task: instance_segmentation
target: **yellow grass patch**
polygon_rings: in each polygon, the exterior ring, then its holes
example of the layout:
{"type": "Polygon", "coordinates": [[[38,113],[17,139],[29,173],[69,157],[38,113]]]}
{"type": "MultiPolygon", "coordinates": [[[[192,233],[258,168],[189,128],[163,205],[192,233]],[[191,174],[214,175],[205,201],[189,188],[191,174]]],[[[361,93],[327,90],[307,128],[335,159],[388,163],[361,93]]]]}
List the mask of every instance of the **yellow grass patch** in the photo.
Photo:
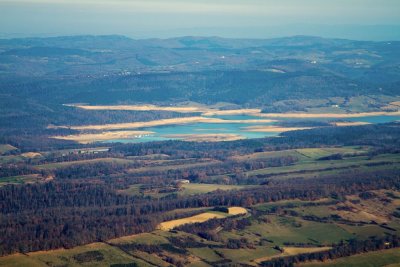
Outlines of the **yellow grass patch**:
{"type": "Polygon", "coordinates": [[[191,217],[180,219],[168,221],[162,223],[157,226],[157,229],[167,231],[182,225],[187,224],[200,223],[216,218],[222,218],[227,217],[221,214],[206,212],[191,217]]]}
{"type": "Polygon", "coordinates": [[[302,130],[311,129],[314,127],[288,127],[270,126],[247,126],[249,127],[244,127],[245,130],[251,132],[285,132],[289,131],[302,130]]]}
{"type": "Polygon", "coordinates": [[[248,211],[245,208],[241,207],[232,207],[228,208],[228,212],[231,216],[232,215],[247,214],[248,211]]]}
{"type": "Polygon", "coordinates": [[[31,158],[39,157],[43,156],[39,153],[35,152],[25,152],[27,153],[23,153],[20,155],[27,158],[31,158]]]}
{"type": "Polygon", "coordinates": [[[118,139],[139,138],[144,135],[152,134],[155,132],[147,131],[115,131],[111,132],[105,132],[94,134],[80,134],[76,135],[60,136],[55,136],[51,138],[57,139],[73,141],[83,144],[94,143],[92,142],[111,140],[118,139]]]}
{"type": "Polygon", "coordinates": [[[236,140],[245,139],[243,136],[235,134],[172,134],[170,135],[165,135],[165,137],[170,138],[176,138],[183,139],[184,141],[205,142],[211,142],[228,141],[232,141],[236,140]]]}

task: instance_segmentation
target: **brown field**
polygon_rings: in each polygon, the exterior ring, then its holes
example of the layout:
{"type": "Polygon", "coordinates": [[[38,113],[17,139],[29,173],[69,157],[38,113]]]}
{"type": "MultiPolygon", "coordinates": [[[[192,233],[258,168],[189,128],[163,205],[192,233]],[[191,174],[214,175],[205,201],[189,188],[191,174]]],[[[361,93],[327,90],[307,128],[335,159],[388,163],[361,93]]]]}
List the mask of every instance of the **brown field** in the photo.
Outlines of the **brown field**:
{"type": "Polygon", "coordinates": [[[162,223],[157,226],[157,229],[166,231],[170,230],[174,228],[185,224],[200,223],[216,218],[222,218],[227,217],[222,214],[209,212],[205,212],[191,217],[180,219],[168,221],[162,223]]]}
{"type": "Polygon", "coordinates": [[[166,135],[163,137],[172,138],[177,138],[185,140],[183,141],[203,142],[210,142],[229,141],[233,141],[242,139],[246,139],[243,136],[235,134],[172,134],[170,135],[166,135]]]}
{"type": "Polygon", "coordinates": [[[145,135],[152,134],[155,132],[147,131],[115,131],[111,132],[104,132],[96,134],[80,134],[76,135],[60,136],[54,136],[51,138],[63,140],[75,141],[82,144],[87,144],[99,141],[102,141],[118,139],[139,138],[138,136],[141,135],[145,135]]]}
{"type": "MultiPolygon", "coordinates": [[[[77,126],[70,127],[71,129],[80,130],[111,130],[135,128],[139,128],[159,126],[179,124],[198,123],[265,123],[274,122],[274,120],[265,119],[261,120],[227,120],[216,118],[211,118],[196,116],[198,117],[188,117],[180,118],[164,119],[145,122],[120,123],[114,124],[95,125],[77,126]]],[[[64,125],[60,127],[65,127],[64,125]]]]}
{"type": "Polygon", "coordinates": [[[299,130],[305,130],[314,128],[312,127],[288,127],[270,126],[250,126],[248,127],[244,127],[245,130],[251,132],[283,132],[299,130]]]}

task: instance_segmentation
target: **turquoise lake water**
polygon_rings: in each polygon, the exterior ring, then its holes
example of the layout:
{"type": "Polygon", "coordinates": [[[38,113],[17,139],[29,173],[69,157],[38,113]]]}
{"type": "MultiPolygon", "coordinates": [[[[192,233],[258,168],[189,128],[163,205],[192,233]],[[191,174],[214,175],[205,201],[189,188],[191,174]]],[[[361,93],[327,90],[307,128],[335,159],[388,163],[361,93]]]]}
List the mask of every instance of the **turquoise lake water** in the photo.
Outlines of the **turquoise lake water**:
{"type": "MultiPolygon", "coordinates": [[[[279,135],[279,133],[273,132],[249,132],[245,130],[245,127],[252,126],[274,125],[274,122],[264,123],[266,122],[259,122],[255,123],[197,123],[161,126],[144,128],[141,130],[151,131],[155,133],[153,134],[139,138],[125,139],[115,139],[106,142],[137,143],[142,142],[159,141],[170,140],[179,138],[168,137],[168,135],[185,134],[233,134],[240,135],[244,138],[259,138],[279,135]]],[[[400,116],[367,116],[369,117],[348,118],[344,119],[347,121],[377,123],[384,123],[396,121],[400,121],[400,116]]],[[[214,116],[214,118],[218,118],[226,120],[258,120],[269,119],[267,118],[261,118],[256,116],[240,115],[230,116],[214,116]]],[[[294,119],[287,118],[280,118],[277,120],[282,121],[287,120],[294,121],[294,119]]],[[[315,120],[323,121],[323,119],[314,119],[310,118],[309,121],[317,121],[315,120]]]]}

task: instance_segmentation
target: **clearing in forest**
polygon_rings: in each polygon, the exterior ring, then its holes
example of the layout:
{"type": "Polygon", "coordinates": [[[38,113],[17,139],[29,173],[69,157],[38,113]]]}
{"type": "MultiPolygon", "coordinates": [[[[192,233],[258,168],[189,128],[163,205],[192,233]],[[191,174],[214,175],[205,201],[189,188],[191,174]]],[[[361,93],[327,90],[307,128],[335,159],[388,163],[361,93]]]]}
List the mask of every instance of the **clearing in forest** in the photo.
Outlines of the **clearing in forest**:
{"type": "Polygon", "coordinates": [[[200,223],[216,218],[224,218],[228,216],[228,214],[210,212],[206,212],[197,215],[181,219],[173,220],[164,222],[159,224],[157,228],[157,229],[167,231],[182,225],[187,224],[200,223]]]}

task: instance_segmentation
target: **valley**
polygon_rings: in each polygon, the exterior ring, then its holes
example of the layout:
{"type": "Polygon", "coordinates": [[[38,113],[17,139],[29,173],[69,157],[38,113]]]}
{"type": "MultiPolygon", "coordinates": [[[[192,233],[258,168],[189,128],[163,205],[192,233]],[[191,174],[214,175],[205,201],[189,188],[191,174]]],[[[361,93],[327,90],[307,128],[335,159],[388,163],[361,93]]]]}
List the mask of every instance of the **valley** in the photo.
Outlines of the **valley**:
{"type": "Polygon", "coordinates": [[[137,40],[122,36],[67,36],[63,37],[0,39],[0,266],[106,266],[121,267],[144,266],[253,266],[257,267],[316,266],[396,266],[400,258],[400,99],[399,82],[400,42],[360,41],[302,36],[268,39],[231,39],[215,37],[187,37],[137,40]]]}

